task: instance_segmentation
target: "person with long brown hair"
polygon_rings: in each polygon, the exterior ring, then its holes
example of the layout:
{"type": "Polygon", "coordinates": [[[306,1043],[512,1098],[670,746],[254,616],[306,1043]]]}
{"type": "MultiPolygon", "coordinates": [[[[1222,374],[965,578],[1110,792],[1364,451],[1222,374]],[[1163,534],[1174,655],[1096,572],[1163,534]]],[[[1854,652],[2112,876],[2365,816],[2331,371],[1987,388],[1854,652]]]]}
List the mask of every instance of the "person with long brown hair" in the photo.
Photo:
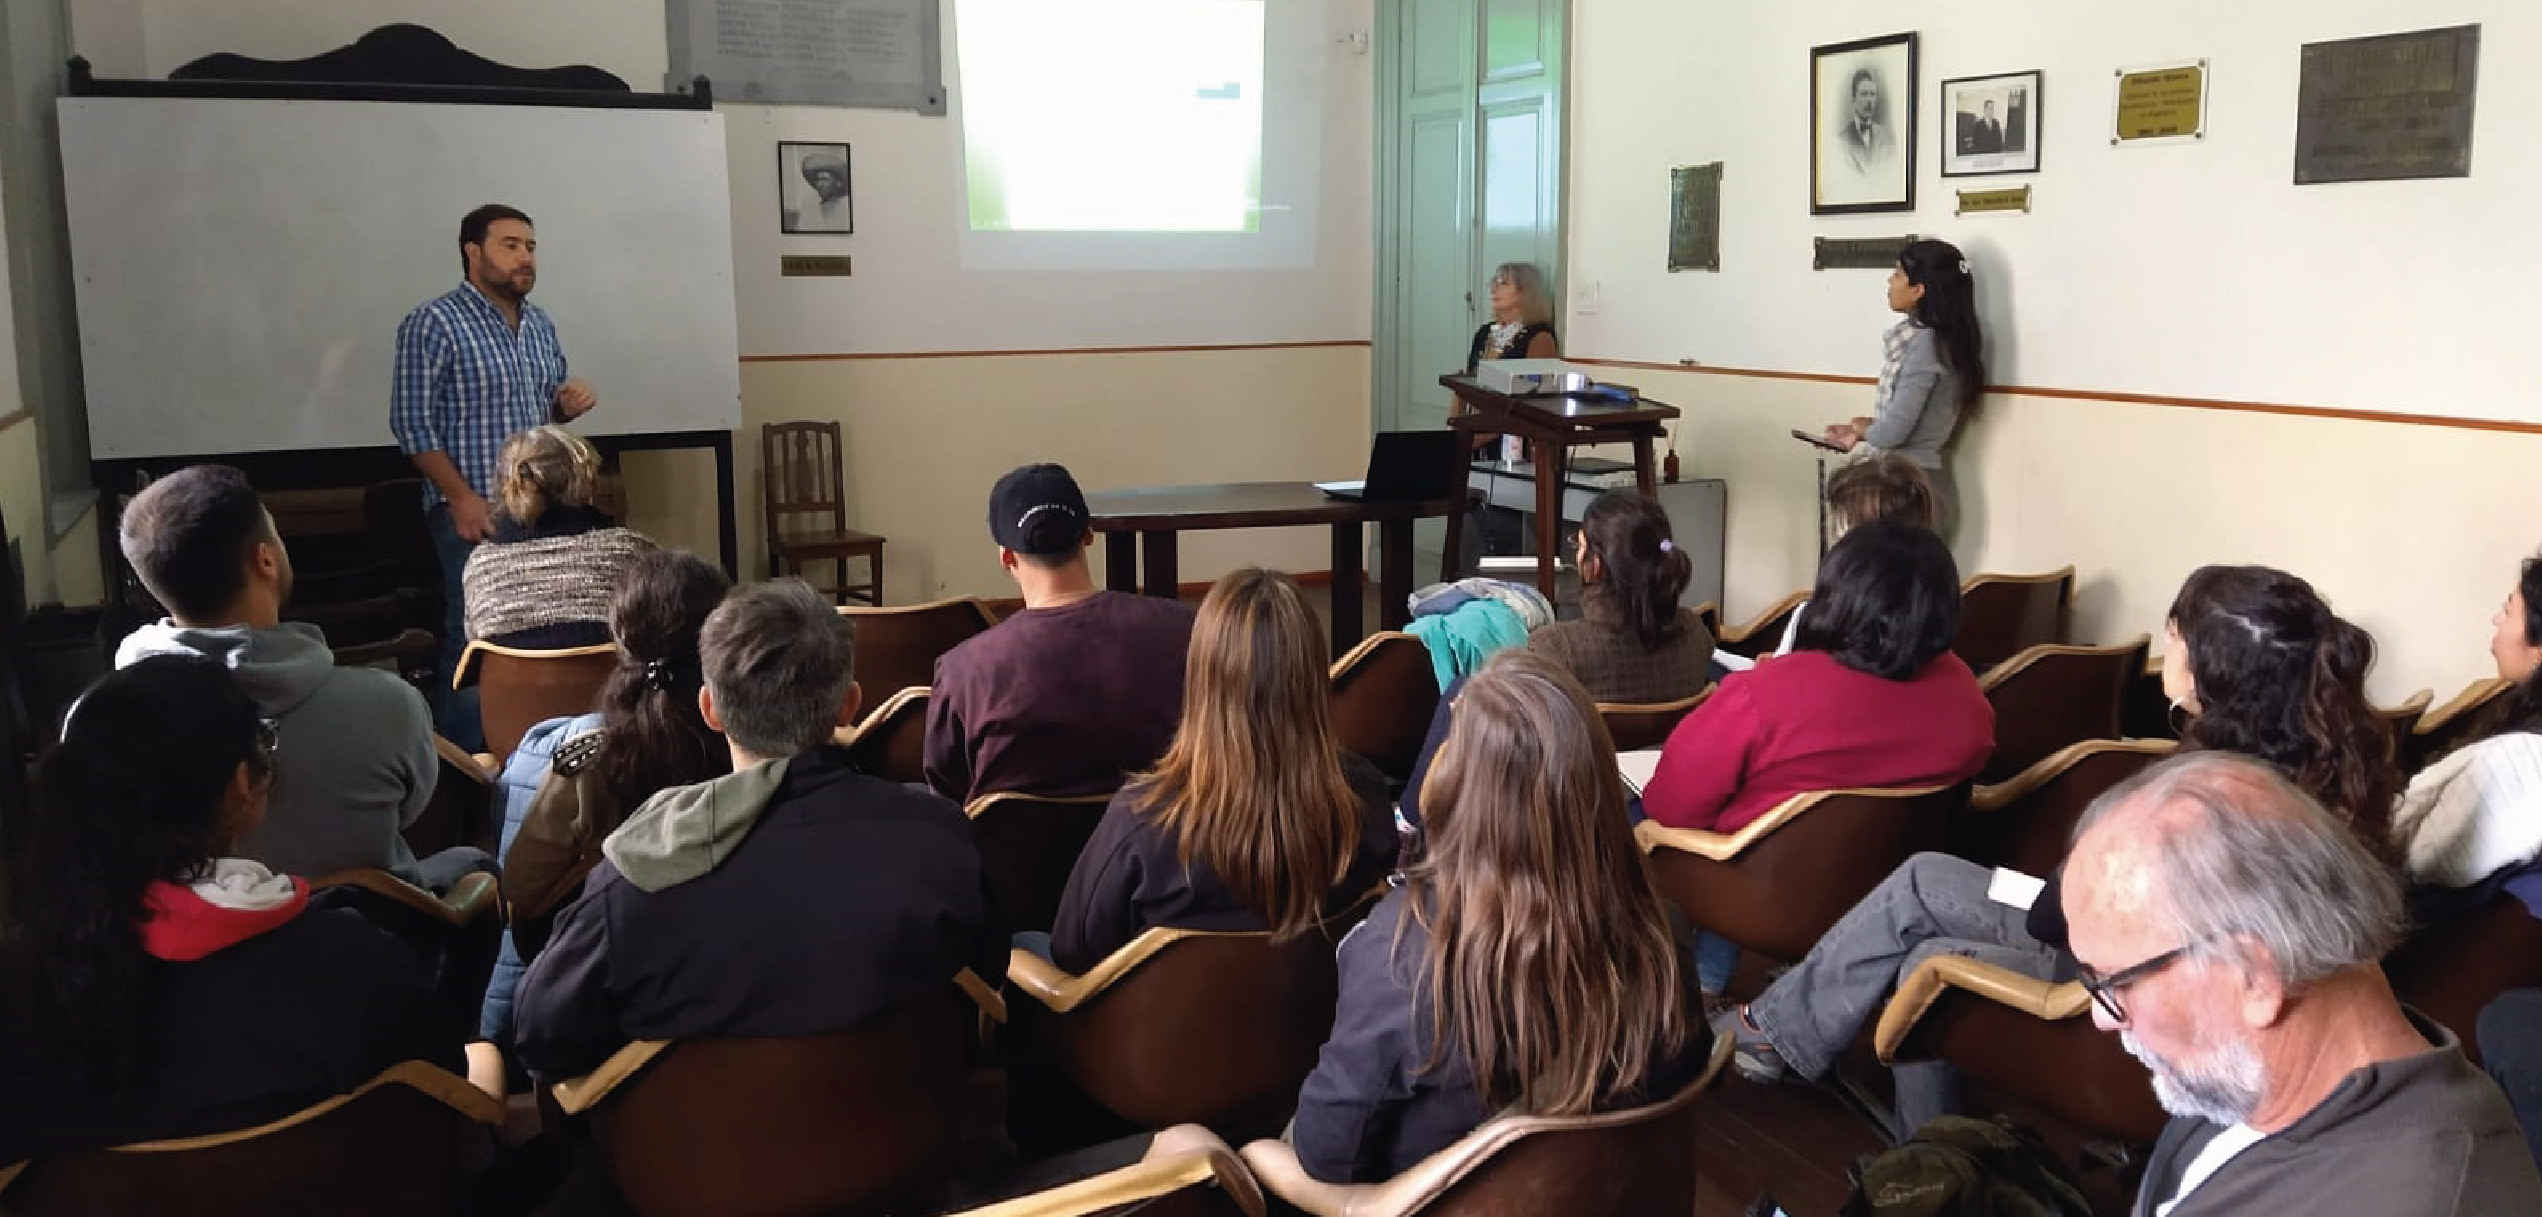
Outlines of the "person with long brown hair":
{"type": "Polygon", "coordinates": [[[1710,683],[1714,641],[1696,613],[1679,603],[1692,576],[1692,561],[1674,539],[1670,519],[1661,504],[1634,489],[1617,489],[1598,495],[1583,513],[1575,557],[1581,583],[1582,617],[1541,627],[1529,635],[1527,648],[1559,662],[1581,682],[1595,701],[1651,704],[1690,697],[1710,683]]]}
{"type": "Polygon", "coordinates": [[[1633,837],[1610,738],[1578,682],[1541,656],[1505,651],[1469,680],[1431,777],[1427,853],[1339,949],[1340,998],[1333,1032],[1302,1091],[1291,1135],[1302,1168],[1320,1181],[1346,1183],[1388,1179],[1501,1113],[1560,1116],[1635,1106],[1672,1096],[1700,1074],[1712,1041],[1698,1013],[1691,932],[1649,879],[1633,837]]]}
{"type": "Polygon", "coordinates": [[[1182,719],[1167,751],[1153,770],[1134,776],[1115,797],[1071,873],[1052,932],[1051,957],[1060,967],[1083,972],[1151,926],[1242,931],[1267,929],[1283,939],[1313,930],[1375,890],[1391,866],[1397,843],[1385,781],[1373,766],[1340,750],[1331,731],[1325,631],[1294,582],[1277,572],[1248,567],[1221,577],[1201,604],[1187,655],[1182,719]]]}

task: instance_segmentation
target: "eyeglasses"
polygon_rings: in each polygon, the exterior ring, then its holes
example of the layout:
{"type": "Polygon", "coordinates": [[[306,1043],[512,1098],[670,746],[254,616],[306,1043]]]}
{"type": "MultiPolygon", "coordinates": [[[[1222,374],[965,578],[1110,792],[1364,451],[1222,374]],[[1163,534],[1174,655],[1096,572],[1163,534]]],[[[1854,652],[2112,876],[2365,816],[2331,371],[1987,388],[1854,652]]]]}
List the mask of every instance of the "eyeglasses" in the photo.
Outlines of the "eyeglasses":
{"type": "Polygon", "coordinates": [[[2092,999],[2115,1023],[2124,1024],[2128,1018],[2118,999],[2120,991],[2159,972],[2197,949],[2202,944],[2190,942],[2104,976],[2087,967],[2079,967],[2077,979],[2092,999]]]}
{"type": "Polygon", "coordinates": [[[256,732],[256,746],[264,769],[269,773],[273,770],[279,748],[279,721],[272,718],[258,718],[256,732]]]}

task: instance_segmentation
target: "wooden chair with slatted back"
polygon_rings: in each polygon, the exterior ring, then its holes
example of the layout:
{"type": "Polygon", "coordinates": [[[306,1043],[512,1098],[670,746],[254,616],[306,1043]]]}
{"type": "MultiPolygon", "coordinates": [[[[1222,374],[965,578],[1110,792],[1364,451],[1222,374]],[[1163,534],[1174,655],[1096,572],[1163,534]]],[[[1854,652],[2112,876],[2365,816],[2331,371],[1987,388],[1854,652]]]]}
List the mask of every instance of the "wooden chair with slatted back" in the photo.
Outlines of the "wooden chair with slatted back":
{"type": "Polygon", "coordinates": [[[1102,819],[1112,797],[1110,793],[1065,797],[1048,797],[1019,792],[995,792],[972,800],[965,809],[973,827],[992,904],[1004,926],[1011,931],[1050,930],[1075,862],[1102,819]]]}
{"type": "Polygon", "coordinates": [[[1751,659],[1770,655],[1779,647],[1781,640],[1793,617],[1808,600],[1810,588],[1788,594],[1746,622],[1724,626],[1715,637],[1720,649],[1751,659]]]}
{"type": "Polygon", "coordinates": [[[1330,709],[1333,733],[1340,748],[1368,760],[1395,783],[1406,780],[1428,733],[1441,693],[1425,644],[1416,636],[1398,631],[1371,634],[1330,666],[1330,709]]]}
{"type": "Polygon", "coordinates": [[[1617,753],[1661,746],[1677,726],[1712,694],[1718,686],[1708,686],[1692,696],[1674,701],[1655,703],[1595,703],[1595,709],[1607,727],[1617,753]]]}
{"type": "Polygon", "coordinates": [[[441,1217],[459,1211],[468,1181],[504,1116],[502,1105],[464,1079],[425,1062],[410,1061],[391,1067],[354,1090],[270,1123],[230,1132],[60,1155],[15,1167],[0,1165],[0,1211],[16,1217],[93,1217],[98,1214],[187,1214],[196,1217],[269,1217],[279,1206],[313,1211],[358,1212],[386,1217],[441,1217]]]}
{"type": "Polygon", "coordinates": [[[1963,582],[1961,628],[1952,648],[1974,672],[1981,675],[2029,646],[2064,643],[2067,612],[2072,602],[2076,571],[2070,564],[2057,570],[2031,575],[1980,573],[1963,582]]]}
{"type": "Polygon", "coordinates": [[[547,650],[508,647],[476,639],[467,644],[453,676],[454,688],[478,687],[486,746],[500,767],[531,727],[550,718],[576,716],[592,711],[605,684],[620,660],[615,645],[607,644],[547,650]]]}
{"type": "Polygon", "coordinates": [[[2413,725],[2402,746],[2400,760],[2404,774],[2415,774],[2433,761],[2481,735],[2511,699],[2517,684],[2502,678],[2492,677],[2474,681],[2446,703],[2426,710],[2413,725]]]}
{"type": "Polygon", "coordinates": [[[905,688],[931,686],[934,662],[957,645],[993,627],[998,619],[978,597],[964,596],[920,605],[887,607],[841,606],[838,611],[854,625],[853,673],[869,704],[878,702],[905,688]]]}
{"type": "Polygon", "coordinates": [[[802,573],[806,563],[831,563],[833,581],[817,585],[842,605],[850,595],[874,605],[881,605],[884,537],[847,528],[841,429],[836,421],[763,424],[763,502],[772,578],[802,573]],[[850,559],[864,558],[867,577],[863,583],[848,583],[850,559]]]}
{"type": "Polygon", "coordinates": [[[2117,738],[2121,731],[2125,704],[2132,680],[2145,668],[2151,639],[2141,634],[2131,641],[2111,646],[2042,645],[2029,647],[1986,672],[1979,683],[1994,712],[1995,748],[1978,779],[1985,783],[2004,782],[2063,748],[2083,740],[2117,738]]]}
{"type": "Polygon", "coordinates": [[[833,740],[847,749],[858,771],[903,784],[924,782],[924,732],[930,688],[924,686],[899,689],[853,727],[839,729],[833,740]]]}

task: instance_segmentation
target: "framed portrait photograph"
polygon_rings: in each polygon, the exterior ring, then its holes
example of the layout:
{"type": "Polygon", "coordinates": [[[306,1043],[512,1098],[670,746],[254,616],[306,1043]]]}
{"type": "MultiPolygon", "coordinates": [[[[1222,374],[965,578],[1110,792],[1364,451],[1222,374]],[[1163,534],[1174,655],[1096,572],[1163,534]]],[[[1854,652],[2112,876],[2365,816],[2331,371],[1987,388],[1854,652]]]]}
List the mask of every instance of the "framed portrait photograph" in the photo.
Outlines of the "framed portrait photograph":
{"type": "Polygon", "coordinates": [[[844,143],[780,142],[778,146],[780,222],[783,234],[851,234],[853,230],[850,147],[844,143]]]}
{"type": "Polygon", "coordinates": [[[1817,215],[1913,210],[1914,200],[1914,147],[1918,36],[1911,32],[1817,47],[1811,49],[1811,213],[1817,215]]]}
{"type": "Polygon", "coordinates": [[[1941,86],[1942,175],[1948,177],[2035,172],[2039,170],[2043,72],[2029,71],[1947,80],[1941,86]]]}

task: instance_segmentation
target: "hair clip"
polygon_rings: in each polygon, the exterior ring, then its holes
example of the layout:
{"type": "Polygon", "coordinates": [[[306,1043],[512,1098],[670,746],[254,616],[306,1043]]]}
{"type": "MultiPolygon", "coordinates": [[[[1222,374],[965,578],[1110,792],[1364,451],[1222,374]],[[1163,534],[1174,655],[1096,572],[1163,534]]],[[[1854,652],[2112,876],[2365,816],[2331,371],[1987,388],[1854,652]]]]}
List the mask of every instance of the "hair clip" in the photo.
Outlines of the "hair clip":
{"type": "Polygon", "coordinates": [[[1661,552],[1665,553],[1673,551],[1675,547],[1672,539],[1664,538],[1659,543],[1659,548],[1661,552]]]}
{"type": "Polygon", "coordinates": [[[667,659],[658,658],[647,661],[644,667],[644,675],[647,686],[657,691],[666,692],[674,692],[676,677],[672,663],[667,659]]]}
{"type": "Polygon", "coordinates": [[[1963,258],[1958,263],[1958,270],[1964,275],[1972,275],[1973,272],[1967,260],[1963,258]]]}

